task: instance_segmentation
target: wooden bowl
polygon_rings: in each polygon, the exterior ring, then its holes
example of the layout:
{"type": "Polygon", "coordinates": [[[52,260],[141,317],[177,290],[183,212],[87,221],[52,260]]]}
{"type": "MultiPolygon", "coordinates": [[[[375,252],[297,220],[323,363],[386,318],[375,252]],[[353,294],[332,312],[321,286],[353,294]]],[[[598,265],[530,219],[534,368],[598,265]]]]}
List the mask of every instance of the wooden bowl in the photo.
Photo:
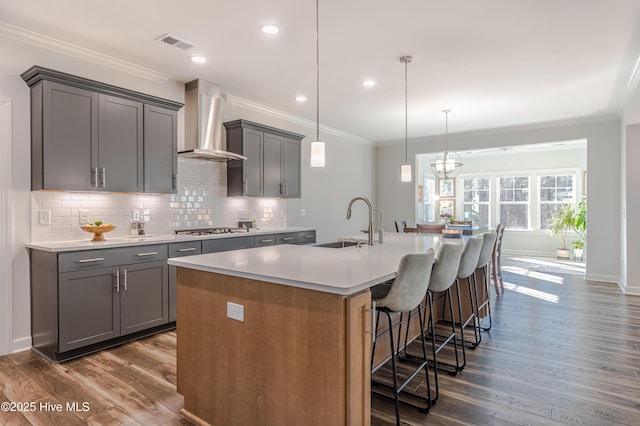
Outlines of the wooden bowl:
{"type": "Polygon", "coordinates": [[[94,235],[91,241],[92,242],[106,241],[102,233],[110,232],[117,227],[112,225],[113,226],[81,226],[81,229],[87,232],[93,233],[94,235]]]}

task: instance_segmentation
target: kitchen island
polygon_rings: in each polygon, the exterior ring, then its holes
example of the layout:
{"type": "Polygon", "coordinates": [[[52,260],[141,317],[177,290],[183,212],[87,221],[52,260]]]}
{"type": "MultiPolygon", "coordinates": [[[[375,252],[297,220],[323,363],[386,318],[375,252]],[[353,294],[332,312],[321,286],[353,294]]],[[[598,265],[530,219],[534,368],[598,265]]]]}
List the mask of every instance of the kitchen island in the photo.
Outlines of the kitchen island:
{"type": "Polygon", "coordinates": [[[177,360],[178,390],[184,397],[183,415],[201,424],[226,425],[260,424],[265,425],[303,424],[308,425],[357,425],[370,423],[370,357],[372,329],[369,288],[394,277],[401,257],[406,254],[424,252],[431,248],[438,249],[442,239],[438,234],[387,234],[384,244],[355,246],[336,249],[311,246],[283,245],[169,259],[169,264],[178,267],[177,360]]]}

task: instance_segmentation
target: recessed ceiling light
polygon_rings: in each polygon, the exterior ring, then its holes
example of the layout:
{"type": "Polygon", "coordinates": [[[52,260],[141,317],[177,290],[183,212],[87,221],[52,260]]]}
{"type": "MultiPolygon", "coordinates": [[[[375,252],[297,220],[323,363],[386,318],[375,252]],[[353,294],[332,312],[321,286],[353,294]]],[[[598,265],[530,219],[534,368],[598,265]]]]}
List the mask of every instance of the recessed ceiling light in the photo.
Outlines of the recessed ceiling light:
{"type": "Polygon", "coordinates": [[[280,29],[277,25],[273,24],[265,24],[260,26],[260,30],[264,33],[270,35],[274,35],[279,33],[280,29]]]}
{"type": "Polygon", "coordinates": [[[193,55],[195,56],[191,56],[190,59],[192,62],[199,63],[204,63],[206,62],[206,58],[203,56],[197,55],[193,55]]]}
{"type": "Polygon", "coordinates": [[[362,80],[362,85],[365,87],[372,87],[376,84],[374,80],[364,80],[363,82],[362,80]]]}
{"type": "Polygon", "coordinates": [[[307,100],[306,96],[302,95],[297,95],[299,96],[295,96],[297,97],[295,98],[297,102],[301,102],[301,103],[306,101],[307,100]]]}

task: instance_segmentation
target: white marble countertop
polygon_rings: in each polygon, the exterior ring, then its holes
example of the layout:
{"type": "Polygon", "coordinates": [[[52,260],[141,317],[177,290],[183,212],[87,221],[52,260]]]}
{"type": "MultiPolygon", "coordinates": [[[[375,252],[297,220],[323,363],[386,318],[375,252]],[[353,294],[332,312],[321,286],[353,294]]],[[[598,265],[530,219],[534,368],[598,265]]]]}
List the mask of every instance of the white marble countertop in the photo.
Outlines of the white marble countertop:
{"type": "MultiPolygon", "coordinates": [[[[443,239],[439,234],[385,233],[383,244],[355,246],[340,248],[329,248],[310,245],[280,245],[168,259],[168,263],[175,266],[275,283],[337,294],[350,295],[395,277],[400,260],[405,254],[426,252],[431,247],[437,252],[442,242],[461,244],[461,239],[443,239]]],[[[356,238],[361,239],[362,234],[356,238]]]]}
{"type": "Polygon", "coordinates": [[[258,230],[251,230],[248,232],[236,232],[232,233],[196,236],[167,234],[144,236],[129,236],[109,237],[109,234],[105,234],[105,241],[99,242],[90,242],[91,236],[90,234],[86,240],[79,240],[52,242],[47,242],[27,243],[26,248],[52,252],[62,252],[97,249],[113,248],[177,242],[230,238],[255,235],[264,235],[293,232],[310,231],[316,229],[309,227],[279,227],[277,228],[262,228],[258,230]]]}

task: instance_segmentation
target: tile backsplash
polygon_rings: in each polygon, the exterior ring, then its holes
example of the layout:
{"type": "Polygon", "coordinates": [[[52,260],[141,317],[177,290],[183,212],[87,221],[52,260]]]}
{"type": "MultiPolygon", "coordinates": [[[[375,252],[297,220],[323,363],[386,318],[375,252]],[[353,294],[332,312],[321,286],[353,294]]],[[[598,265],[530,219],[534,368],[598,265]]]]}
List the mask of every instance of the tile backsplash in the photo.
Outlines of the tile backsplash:
{"type": "Polygon", "coordinates": [[[129,235],[132,211],[139,211],[141,218],[145,223],[145,231],[149,234],[160,234],[171,233],[175,229],[221,226],[236,227],[238,220],[250,220],[255,219],[258,226],[268,228],[286,226],[286,200],[275,198],[226,197],[226,167],[225,163],[209,162],[205,160],[178,158],[177,194],[92,193],[82,192],[60,192],[38,191],[32,192],[31,219],[31,242],[43,242],[87,239],[91,236],[80,229],[79,214],[81,210],[87,210],[89,222],[100,221],[113,224],[117,227],[105,237],[129,235]],[[38,210],[47,210],[51,212],[49,225],[38,225],[38,210]]]}

